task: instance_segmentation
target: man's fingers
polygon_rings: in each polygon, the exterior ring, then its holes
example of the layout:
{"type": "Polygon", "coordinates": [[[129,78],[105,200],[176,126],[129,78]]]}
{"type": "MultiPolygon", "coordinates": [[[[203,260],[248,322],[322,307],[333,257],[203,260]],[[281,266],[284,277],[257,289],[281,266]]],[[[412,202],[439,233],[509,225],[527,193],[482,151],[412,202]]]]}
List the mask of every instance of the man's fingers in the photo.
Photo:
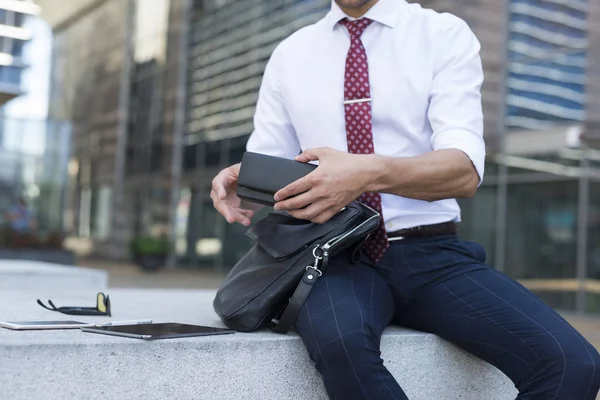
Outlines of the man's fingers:
{"type": "Polygon", "coordinates": [[[312,161],[316,161],[321,159],[319,158],[323,156],[323,155],[326,150],[325,148],[314,148],[312,149],[308,149],[302,152],[302,153],[295,157],[295,160],[298,161],[306,163],[312,161]]]}
{"type": "Polygon", "coordinates": [[[248,218],[252,218],[254,216],[254,212],[253,210],[239,209],[238,208],[238,212],[242,215],[248,218]]]}
{"type": "Polygon", "coordinates": [[[229,224],[238,223],[245,225],[249,225],[251,222],[250,217],[244,214],[238,210],[231,208],[227,208],[226,212],[225,212],[224,216],[226,220],[229,224]]]}
{"type": "Polygon", "coordinates": [[[332,218],[335,214],[335,212],[330,209],[328,209],[322,213],[312,218],[311,221],[318,224],[322,224],[326,222],[332,218]]]}
{"type": "Polygon", "coordinates": [[[303,209],[287,211],[293,217],[300,219],[309,220],[314,223],[321,224],[326,222],[332,218],[339,210],[337,207],[331,206],[327,202],[323,201],[319,201],[314,203],[303,209]]]}
{"type": "Polygon", "coordinates": [[[213,205],[216,210],[230,223],[234,222],[235,218],[234,210],[230,207],[224,202],[220,198],[216,191],[213,189],[211,192],[210,196],[213,201],[213,205]]]}
{"type": "MultiPolygon", "coordinates": [[[[236,172],[231,169],[237,166],[233,166],[220,172],[212,181],[212,188],[210,194],[214,207],[226,220],[229,224],[237,222],[247,226],[251,224],[251,219],[255,213],[251,210],[247,210],[236,207],[232,207],[227,200],[228,194],[228,190],[232,190],[237,180],[236,172]]],[[[238,166],[236,170],[240,170],[238,166]]]]}
{"type": "Polygon", "coordinates": [[[322,214],[326,209],[324,205],[320,202],[316,202],[303,209],[300,209],[288,211],[289,214],[294,217],[300,219],[313,221],[314,218],[322,214]]]}
{"type": "Polygon", "coordinates": [[[219,182],[215,182],[213,185],[213,190],[219,200],[225,200],[227,196],[227,191],[225,187],[226,186],[219,182]]]}
{"type": "Polygon", "coordinates": [[[238,213],[236,217],[230,224],[236,222],[241,224],[245,226],[249,226],[251,223],[251,218],[248,217],[238,213]]]}
{"type": "Polygon", "coordinates": [[[274,205],[274,209],[280,211],[294,210],[298,210],[303,208],[309,205],[315,201],[317,197],[314,190],[311,190],[289,198],[285,200],[278,202],[274,205]]]}
{"type": "Polygon", "coordinates": [[[223,170],[213,179],[212,184],[212,189],[216,194],[220,200],[224,200],[227,196],[227,192],[226,187],[230,186],[235,182],[236,178],[231,176],[227,170],[223,170]]]}
{"type": "Polygon", "coordinates": [[[278,202],[297,195],[309,191],[313,186],[313,171],[311,173],[300,179],[293,182],[287,186],[278,191],[274,196],[274,201],[278,202]]]}

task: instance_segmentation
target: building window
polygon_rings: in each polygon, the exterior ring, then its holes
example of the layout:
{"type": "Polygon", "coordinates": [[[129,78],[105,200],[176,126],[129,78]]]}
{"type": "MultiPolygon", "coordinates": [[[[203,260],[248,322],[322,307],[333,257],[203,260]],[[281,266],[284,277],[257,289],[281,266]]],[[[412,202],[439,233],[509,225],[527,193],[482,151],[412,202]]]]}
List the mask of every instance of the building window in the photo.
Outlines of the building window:
{"type": "Polygon", "coordinates": [[[95,194],[97,197],[94,202],[95,208],[94,212],[93,225],[94,229],[93,236],[98,239],[107,239],[110,235],[112,207],[112,188],[108,186],[101,186],[95,194]]]}
{"type": "Polygon", "coordinates": [[[540,0],[510,0],[510,12],[508,48],[507,109],[506,126],[510,129],[547,129],[556,124],[579,122],[585,119],[587,47],[587,15],[581,2],[565,3],[560,5],[540,0]]]}

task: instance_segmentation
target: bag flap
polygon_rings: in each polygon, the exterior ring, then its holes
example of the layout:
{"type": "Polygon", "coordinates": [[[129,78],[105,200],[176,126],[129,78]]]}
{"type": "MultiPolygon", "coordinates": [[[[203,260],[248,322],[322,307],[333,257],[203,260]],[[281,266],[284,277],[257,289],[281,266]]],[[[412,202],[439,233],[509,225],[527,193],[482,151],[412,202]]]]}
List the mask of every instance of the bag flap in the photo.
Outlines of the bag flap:
{"type": "Polygon", "coordinates": [[[319,239],[329,234],[337,228],[342,225],[342,222],[354,217],[360,213],[360,210],[355,207],[347,207],[323,224],[318,224],[305,220],[295,218],[284,212],[275,212],[271,213],[248,230],[246,234],[273,257],[277,259],[285,258],[293,255],[309,246],[319,239]]]}

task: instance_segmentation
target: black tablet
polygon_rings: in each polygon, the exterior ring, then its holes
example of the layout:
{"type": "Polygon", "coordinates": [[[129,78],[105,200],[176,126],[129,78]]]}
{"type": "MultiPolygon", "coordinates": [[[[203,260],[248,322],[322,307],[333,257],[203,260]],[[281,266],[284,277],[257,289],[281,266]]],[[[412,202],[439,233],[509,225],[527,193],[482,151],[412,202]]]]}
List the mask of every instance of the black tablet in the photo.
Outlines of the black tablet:
{"type": "Polygon", "coordinates": [[[231,329],[175,323],[149,323],[147,324],[124,325],[110,326],[82,327],[81,330],[85,332],[104,334],[118,336],[141,339],[150,340],[203,336],[235,333],[231,329]]]}

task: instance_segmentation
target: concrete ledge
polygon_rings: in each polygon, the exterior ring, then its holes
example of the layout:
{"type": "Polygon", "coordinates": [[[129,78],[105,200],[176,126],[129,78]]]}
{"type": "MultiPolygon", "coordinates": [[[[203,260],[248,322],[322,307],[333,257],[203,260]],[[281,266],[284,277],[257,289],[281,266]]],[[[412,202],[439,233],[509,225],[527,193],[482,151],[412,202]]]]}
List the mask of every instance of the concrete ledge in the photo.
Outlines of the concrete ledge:
{"type": "MultiPolygon", "coordinates": [[[[17,332],[0,329],[0,383],[3,398],[15,400],[30,399],[224,399],[327,400],[320,378],[314,369],[300,340],[295,334],[284,336],[266,332],[145,342],[140,340],[99,335],[70,330],[58,331],[17,332]]],[[[411,400],[513,400],[517,394],[512,383],[496,369],[476,359],[433,335],[390,327],[383,336],[382,352],[386,365],[402,385],[411,400]]],[[[114,316],[112,320],[152,319],[156,322],[180,322],[222,326],[210,305],[214,294],[210,291],[123,290],[110,290],[114,316]]],[[[54,319],[56,315],[37,306],[33,297],[20,292],[0,292],[0,304],[9,305],[0,308],[0,320],[23,319],[54,319]]],[[[91,293],[72,293],[54,296],[57,302],[75,304],[87,301],[91,293]]],[[[106,317],[81,317],[83,321],[108,322],[106,317]]]]}
{"type": "Polygon", "coordinates": [[[16,250],[8,249],[0,249],[0,260],[38,261],[69,266],[75,265],[75,254],[72,252],[67,250],[33,249],[16,250]]]}
{"type": "Polygon", "coordinates": [[[23,290],[41,292],[45,293],[51,291],[57,292],[78,290],[103,291],[107,288],[109,279],[108,274],[104,271],[94,269],[48,263],[36,261],[0,260],[0,291],[5,290],[14,290],[19,291],[23,290]]]}

